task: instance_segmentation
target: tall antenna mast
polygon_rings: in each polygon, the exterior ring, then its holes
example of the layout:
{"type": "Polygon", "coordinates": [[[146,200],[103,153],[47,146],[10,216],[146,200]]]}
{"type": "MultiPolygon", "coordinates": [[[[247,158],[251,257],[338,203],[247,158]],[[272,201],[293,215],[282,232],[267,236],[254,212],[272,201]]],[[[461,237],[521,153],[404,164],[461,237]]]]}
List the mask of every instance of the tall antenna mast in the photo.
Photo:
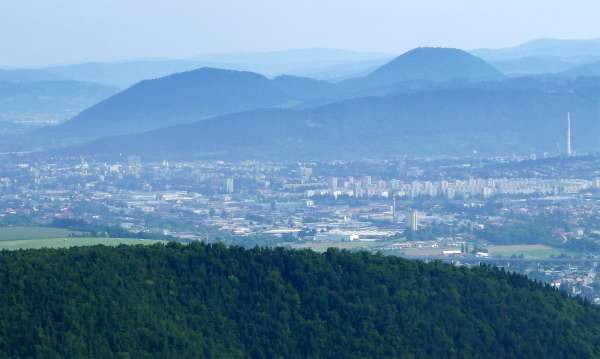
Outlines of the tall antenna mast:
{"type": "Polygon", "coordinates": [[[395,222],[396,214],[396,197],[394,193],[393,196],[393,202],[391,210],[392,214],[392,222],[395,222]]]}
{"type": "Polygon", "coordinates": [[[567,115],[567,123],[566,142],[566,152],[567,156],[571,156],[572,154],[571,134],[571,119],[570,112],[568,112],[567,115]]]}

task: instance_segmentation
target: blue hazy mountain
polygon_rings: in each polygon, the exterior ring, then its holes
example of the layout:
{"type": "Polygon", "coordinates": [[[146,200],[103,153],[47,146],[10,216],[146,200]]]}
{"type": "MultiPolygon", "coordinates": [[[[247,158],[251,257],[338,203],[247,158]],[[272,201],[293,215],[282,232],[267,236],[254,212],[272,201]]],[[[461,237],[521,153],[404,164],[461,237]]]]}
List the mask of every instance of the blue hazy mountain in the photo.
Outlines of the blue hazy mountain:
{"type": "Polygon", "coordinates": [[[505,74],[512,76],[524,76],[531,75],[554,74],[561,73],[593,62],[600,58],[600,57],[568,57],[546,56],[532,56],[513,59],[494,61],[489,62],[505,74]]]}
{"type": "Polygon", "coordinates": [[[284,51],[202,55],[193,58],[180,60],[164,59],[126,61],[109,63],[105,62],[95,62],[49,67],[44,70],[59,77],[80,81],[95,82],[123,88],[128,87],[142,80],[162,77],[176,73],[188,71],[202,67],[215,67],[235,70],[256,72],[269,76],[278,76],[284,74],[288,74],[301,77],[312,77],[320,79],[337,80],[360,75],[388,61],[393,55],[378,53],[367,53],[333,49],[299,49],[284,51]]]}
{"type": "Polygon", "coordinates": [[[44,129],[38,134],[44,136],[71,137],[81,139],[138,132],[201,120],[207,117],[265,107],[281,106],[291,99],[279,88],[264,76],[254,73],[206,68],[180,73],[157,79],[143,81],[85,110],[63,125],[44,129]]]}
{"type": "Polygon", "coordinates": [[[495,61],[513,59],[528,57],[538,57],[549,56],[562,58],[575,57],[600,57],[600,39],[537,39],[512,47],[497,49],[476,49],[469,52],[488,61],[495,61]]]}
{"type": "Polygon", "coordinates": [[[400,82],[413,81],[424,81],[445,82],[459,79],[473,81],[484,81],[495,80],[503,78],[502,73],[481,59],[462,50],[450,48],[431,48],[423,47],[411,50],[378,68],[364,77],[347,80],[340,84],[351,89],[358,88],[370,88],[389,85],[400,82]]]}
{"type": "Polygon", "coordinates": [[[548,39],[536,39],[514,47],[495,49],[477,49],[469,52],[489,62],[504,73],[512,76],[551,73],[561,73],[580,66],[600,60],[600,39],[578,40],[548,39]]]}
{"type": "Polygon", "coordinates": [[[600,60],[593,62],[574,67],[562,73],[562,74],[571,77],[600,77],[600,60]]]}
{"type": "Polygon", "coordinates": [[[565,113],[571,111],[574,119],[574,134],[578,150],[599,150],[595,134],[600,133],[597,110],[600,105],[600,83],[595,78],[574,80],[559,76],[507,78],[478,58],[455,49],[418,49],[401,56],[364,77],[338,84],[298,77],[284,76],[269,80],[257,74],[209,69],[197,70],[198,74],[212,75],[195,77],[184,86],[179,83],[196,71],[146,82],[148,89],[140,84],[86,111],[65,125],[46,130],[46,137],[69,135],[82,138],[105,137],[130,133],[126,136],[103,138],[90,144],[66,149],[71,154],[137,154],[160,157],[239,158],[276,158],[280,159],[388,157],[398,155],[450,154],[459,155],[478,153],[490,155],[515,153],[552,152],[563,146],[565,113]],[[229,95],[220,110],[227,114],[219,117],[217,111],[206,111],[207,107],[219,104],[222,99],[215,96],[226,82],[239,91],[239,97],[229,95]],[[261,99],[246,108],[235,107],[240,101],[248,99],[249,93],[261,99]],[[312,106],[289,108],[277,105],[308,101],[312,106]],[[361,96],[348,96],[348,87],[355,91],[361,96]],[[319,100],[329,97],[321,106],[319,100]]]}
{"type": "Polygon", "coordinates": [[[112,63],[94,62],[57,66],[46,68],[44,71],[51,74],[76,81],[93,82],[121,88],[126,88],[142,80],[151,79],[162,77],[172,74],[193,70],[203,66],[212,65],[206,62],[182,60],[141,60],[139,61],[128,61],[112,63]]]}
{"type": "Polygon", "coordinates": [[[566,111],[572,111],[574,144],[578,151],[600,150],[596,137],[600,130],[597,109],[600,105],[600,87],[597,81],[571,83],[561,87],[554,86],[550,79],[518,79],[505,82],[480,83],[468,86],[416,92],[392,96],[357,98],[305,110],[283,109],[267,109],[234,114],[185,125],[177,126],[129,136],[101,139],[93,143],[68,149],[67,154],[135,154],[162,158],[177,157],[252,159],[270,158],[283,159],[388,158],[403,154],[418,155],[464,155],[476,152],[485,155],[542,152],[554,152],[563,145],[566,111]]]}
{"type": "Polygon", "coordinates": [[[282,75],[291,75],[297,77],[307,77],[334,82],[349,78],[360,76],[371,71],[387,62],[395,56],[393,54],[374,52],[362,52],[346,50],[325,48],[308,48],[306,49],[294,49],[278,51],[258,52],[246,52],[206,55],[200,55],[194,59],[214,64],[218,67],[255,72],[260,73],[268,77],[276,77],[282,75]]]}
{"type": "Polygon", "coordinates": [[[86,110],[64,125],[42,131],[44,137],[74,138],[80,140],[139,132],[201,120],[209,117],[267,107],[298,105],[304,103],[306,108],[350,98],[375,95],[380,96],[399,91],[398,88],[412,90],[418,81],[417,91],[434,83],[441,83],[451,80],[479,81],[502,78],[501,74],[483,61],[461,50],[438,48],[420,48],[408,52],[385,64],[364,77],[335,84],[318,80],[293,76],[282,76],[270,80],[256,73],[204,68],[141,82],[86,110]]]}
{"type": "Polygon", "coordinates": [[[65,79],[56,74],[46,71],[42,70],[30,69],[0,69],[0,81],[21,82],[46,81],[54,81],[65,80],[65,79]]]}
{"type": "Polygon", "coordinates": [[[282,90],[289,98],[301,101],[307,101],[333,97],[337,94],[338,88],[336,85],[330,82],[305,77],[301,77],[286,75],[276,77],[272,80],[273,84],[282,90]]]}
{"type": "Polygon", "coordinates": [[[415,88],[420,89],[439,83],[458,80],[469,81],[485,81],[502,79],[503,75],[497,70],[480,59],[461,50],[449,48],[418,48],[407,52],[367,72],[362,76],[350,79],[336,84],[326,81],[304,77],[285,75],[274,78],[273,82],[293,98],[304,101],[320,99],[341,99],[352,97],[379,95],[384,95],[397,90],[397,88],[415,88]]]}
{"type": "Polygon", "coordinates": [[[81,111],[101,101],[115,93],[115,89],[97,84],[72,81],[0,81],[0,120],[3,128],[6,122],[15,123],[26,123],[30,125],[42,126],[48,123],[61,122],[71,118],[81,111]]]}
{"type": "Polygon", "coordinates": [[[54,123],[63,122],[70,119],[85,109],[114,94],[117,90],[111,87],[94,83],[67,80],[60,76],[44,70],[30,69],[0,69],[0,133],[4,134],[24,131],[54,123]]]}

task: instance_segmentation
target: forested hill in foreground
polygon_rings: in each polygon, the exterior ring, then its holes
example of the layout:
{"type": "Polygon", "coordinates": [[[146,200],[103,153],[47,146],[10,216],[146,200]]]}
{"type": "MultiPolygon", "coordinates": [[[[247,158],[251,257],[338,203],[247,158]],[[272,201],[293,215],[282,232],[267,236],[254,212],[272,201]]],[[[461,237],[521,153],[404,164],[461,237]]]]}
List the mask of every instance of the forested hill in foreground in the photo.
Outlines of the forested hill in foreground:
{"type": "Polygon", "coordinates": [[[14,358],[195,358],[200,357],[307,358],[509,358],[596,357],[600,356],[600,309],[528,280],[523,276],[488,268],[465,269],[439,263],[425,263],[395,258],[330,250],[323,254],[279,249],[245,249],[197,244],[189,246],[171,244],[146,247],[98,247],[8,252],[0,252],[0,356],[14,358]]]}

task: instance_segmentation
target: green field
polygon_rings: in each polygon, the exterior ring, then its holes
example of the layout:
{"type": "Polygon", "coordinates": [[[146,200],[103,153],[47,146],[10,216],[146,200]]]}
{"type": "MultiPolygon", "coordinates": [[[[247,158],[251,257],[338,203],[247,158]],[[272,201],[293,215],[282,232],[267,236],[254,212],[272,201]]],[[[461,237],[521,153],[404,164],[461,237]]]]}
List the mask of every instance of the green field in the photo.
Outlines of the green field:
{"type": "Polygon", "coordinates": [[[131,245],[148,245],[165,241],[128,238],[86,237],[84,233],[61,228],[45,227],[23,226],[21,227],[0,227],[0,250],[4,250],[50,248],[66,248],[76,246],[82,246],[99,245],[114,246],[122,244],[131,245]]]}
{"type": "Polygon", "coordinates": [[[565,253],[564,251],[544,245],[534,244],[529,245],[498,245],[496,246],[492,245],[487,247],[490,255],[495,256],[509,257],[514,255],[523,257],[529,259],[544,259],[565,253]]]}
{"type": "Polygon", "coordinates": [[[130,245],[149,245],[157,243],[165,243],[165,241],[144,239],[124,238],[87,237],[68,237],[64,238],[48,238],[19,240],[6,240],[0,241],[0,250],[32,249],[47,248],[66,248],[76,246],[105,245],[108,246],[116,246],[121,244],[130,245]]]}
{"type": "Polygon", "coordinates": [[[20,227],[0,227],[0,241],[28,240],[31,239],[56,238],[61,238],[68,237],[73,235],[77,236],[77,235],[81,236],[82,233],[62,228],[44,227],[24,226],[20,227]]]}

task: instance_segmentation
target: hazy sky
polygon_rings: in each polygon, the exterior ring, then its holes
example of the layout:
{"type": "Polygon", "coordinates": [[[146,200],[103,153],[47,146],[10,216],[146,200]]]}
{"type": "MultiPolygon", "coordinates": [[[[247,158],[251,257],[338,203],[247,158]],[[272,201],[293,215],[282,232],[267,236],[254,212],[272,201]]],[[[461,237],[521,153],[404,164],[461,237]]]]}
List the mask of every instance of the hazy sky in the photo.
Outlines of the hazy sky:
{"type": "Polygon", "coordinates": [[[26,66],[99,60],[157,57],[185,57],[205,53],[276,50],[294,48],[325,47],[397,53],[422,45],[457,47],[467,49],[483,47],[506,47],[538,37],[581,38],[600,37],[600,0],[417,0],[413,1],[393,0],[89,0],[0,0],[0,66],[26,66]]]}

